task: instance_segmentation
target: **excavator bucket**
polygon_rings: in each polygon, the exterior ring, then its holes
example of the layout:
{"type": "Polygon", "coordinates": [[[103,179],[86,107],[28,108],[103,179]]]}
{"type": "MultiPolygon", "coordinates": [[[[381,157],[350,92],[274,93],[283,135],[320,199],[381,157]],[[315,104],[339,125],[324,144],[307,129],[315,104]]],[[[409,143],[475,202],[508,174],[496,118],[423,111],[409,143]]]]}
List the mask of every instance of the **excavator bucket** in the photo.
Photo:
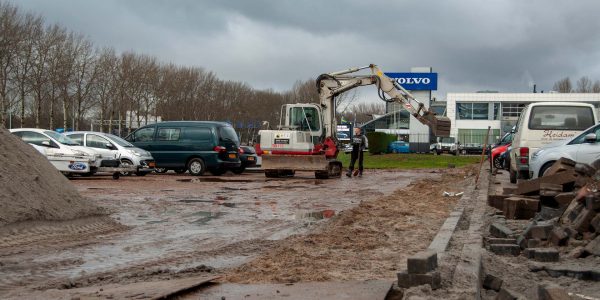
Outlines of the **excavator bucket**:
{"type": "Polygon", "coordinates": [[[428,114],[425,114],[423,117],[429,124],[432,131],[435,136],[440,137],[449,137],[450,133],[451,122],[448,117],[438,116],[432,113],[428,114]]]}

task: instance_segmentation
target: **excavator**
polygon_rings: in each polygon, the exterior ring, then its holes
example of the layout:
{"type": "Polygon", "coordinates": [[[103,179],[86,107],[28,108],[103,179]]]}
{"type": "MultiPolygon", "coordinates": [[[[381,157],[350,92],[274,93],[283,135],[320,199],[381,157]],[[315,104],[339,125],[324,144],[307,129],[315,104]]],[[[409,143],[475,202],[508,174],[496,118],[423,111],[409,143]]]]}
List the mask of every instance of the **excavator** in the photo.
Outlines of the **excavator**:
{"type": "Polygon", "coordinates": [[[285,104],[281,107],[280,122],[276,130],[259,130],[259,143],[255,145],[257,152],[262,158],[262,168],[268,178],[293,176],[296,171],[314,171],[316,179],[341,178],[342,170],[342,163],[336,159],[341,145],[337,138],[336,129],[336,116],[335,97],[345,92],[358,87],[372,85],[376,86],[380,98],[387,102],[399,102],[412,115],[420,122],[430,127],[435,136],[448,137],[450,132],[450,119],[436,114],[413,96],[394,80],[384,74],[376,64],[323,74],[318,77],[316,81],[319,97],[319,103],[307,103],[285,104]],[[372,74],[355,74],[366,69],[370,69],[372,74]]]}

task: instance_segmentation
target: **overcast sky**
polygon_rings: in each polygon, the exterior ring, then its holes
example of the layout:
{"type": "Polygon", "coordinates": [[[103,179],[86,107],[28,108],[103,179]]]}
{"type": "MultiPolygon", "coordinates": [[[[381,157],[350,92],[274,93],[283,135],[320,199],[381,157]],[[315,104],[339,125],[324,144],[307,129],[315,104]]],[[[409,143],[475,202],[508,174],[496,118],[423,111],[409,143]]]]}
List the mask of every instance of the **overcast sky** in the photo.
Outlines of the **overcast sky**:
{"type": "Polygon", "coordinates": [[[437,97],[444,100],[446,92],[471,92],[481,90],[495,90],[503,92],[530,92],[534,81],[540,90],[550,90],[554,82],[566,76],[576,79],[587,75],[593,80],[600,80],[600,1],[592,0],[564,1],[533,0],[497,1],[428,1],[381,1],[371,0],[353,1],[247,0],[225,1],[173,0],[169,1],[147,0],[19,0],[13,2],[25,10],[40,14],[50,23],[59,23],[72,30],[86,35],[99,46],[112,46],[118,51],[132,50],[139,53],[154,55],[164,62],[199,66],[215,72],[222,79],[244,81],[257,88],[289,89],[295,81],[313,78],[322,73],[376,63],[386,72],[404,72],[415,66],[431,66],[439,75],[437,97]]]}

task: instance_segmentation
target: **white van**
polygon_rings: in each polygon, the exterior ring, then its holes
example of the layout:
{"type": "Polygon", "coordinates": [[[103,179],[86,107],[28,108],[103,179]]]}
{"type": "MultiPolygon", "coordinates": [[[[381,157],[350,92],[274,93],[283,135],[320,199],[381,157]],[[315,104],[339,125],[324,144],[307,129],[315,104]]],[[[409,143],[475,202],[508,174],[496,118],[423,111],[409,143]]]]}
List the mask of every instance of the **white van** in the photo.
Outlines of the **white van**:
{"type": "Polygon", "coordinates": [[[592,104],[573,102],[540,102],[530,104],[522,111],[515,128],[510,155],[510,179],[511,183],[516,183],[517,179],[529,179],[531,175],[529,164],[532,154],[544,145],[561,140],[572,138],[598,122],[597,112],[595,108],[592,104]]]}

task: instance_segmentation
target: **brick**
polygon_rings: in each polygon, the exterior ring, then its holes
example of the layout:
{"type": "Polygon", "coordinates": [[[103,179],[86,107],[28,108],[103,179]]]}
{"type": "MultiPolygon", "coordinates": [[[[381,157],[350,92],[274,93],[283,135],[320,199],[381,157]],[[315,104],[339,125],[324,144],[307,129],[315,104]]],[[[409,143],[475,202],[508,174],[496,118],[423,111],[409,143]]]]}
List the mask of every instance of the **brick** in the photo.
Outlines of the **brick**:
{"type": "Polygon", "coordinates": [[[517,239],[517,244],[522,250],[527,248],[528,244],[528,240],[524,235],[520,235],[517,239]]]}
{"type": "Polygon", "coordinates": [[[594,175],[596,171],[593,167],[587,164],[581,163],[577,163],[574,167],[575,172],[576,172],[584,176],[590,177],[594,175]]]}
{"type": "Polygon", "coordinates": [[[537,248],[534,252],[534,260],[542,262],[554,262],[559,261],[559,252],[557,249],[549,248],[537,248]]]}
{"type": "Polygon", "coordinates": [[[543,183],[549,183],[565,185],[565,184],[574,183],[578,176],[576,172],[573,170],[566,170],[568,171],[561,172],[553,175],[541,177],[540,180],[540,184],[543,183]]]}
{"type": "Polygon", "coordinates": [[[502,210],[504,201],[506,198],[510,197],[509,195],[499,194],[492,194],[488,195],[488,205],[497,209],[502,210]]]}
{"type": "Polygon", "coordinates": [[[589,210],[596,210],[600,209],[600,199],[596,194],[592,194],[585,197],[585,208],[589,210]]]}
{"type": "Polygon", "coordinates": [[[537,179],[527,180],[523,180],[518,182],[517,189],[515,190],[515,194],[522,195],[536,194],[539,193],[540,187],[541,178],[535,178],[537,179]]]}
{"type": "Polygon", "coordinates": [[[513,238],[487,238],[486,241],[486,245],[499,244],[517,244],[517,239],[513,238]]]}
{"type": "Polygon", "coordinates": [[[423,251],[411,256],[407,260],[407,269],[408,273],[413,274],[425,274],[429,272],[433,271],[438,267],[437,258],[437,252],[429,250],[427,251],[423,251]]]}
{"type": "Polygon", "coordinates": [[[586,252],[584,247],[582,246],[578,246],[573,249],[568,253],[568,257],[573,258],[580,258],[584,256],[585,252],[586,252]]]}
{"type": "Polygon", "coordinates": [[[588,231],[590,223],[593,218],[596,214],[596,212],[592,210],[584,209],[581,210],[581,211],[573,221],[572,226],[572,228],[576,230],[581,233],[586,232],[588,231]]]}
{"type": "Polygon", "coordinates": [[[559,205],[560,206],[568,206],[575,197],[576,194],[572,192],[564,192],[566,193],[561,193],[555,196],[554,195],[554,199],[559,205]]]}
{"type": "Polygon", "coordinates": [[[600,236],[597,237],[586,245],[585,248],[585,252],[596,256],[600,256],[600,236]]]}
{"type": "Polygon", "coordinates": [[[546,190],[547,191],[553,191],[562,192],[563,188],[564,187],[560,184],[550,183],[540,183],[540,191],[546,190]]]}
{"type": "Polygon", "coordinates": [[[564,210],[560,209],[556,209],[546,206],[541,206],[540,212],[536,215],[536,219],[547,220],[553,219],[561,216],[564,210]]]}
{"type": "Polygon", "coordinates": [[[563,289],[555,285],[539,285],[538,288],[538,299],[541,300],[570,300],[572,299],[567,292],[563,289]]]}
{"type": "Polygon", "coordinates": [[[533,218],[537,212],[539,205],[539,200],[530,198],[520,197],[509,197],[504,200],[503,210],[504,214],[507,219],[526,219],[533,218]]]}
{"type": "Polygon", "coordinates": [[[580,176],[579,176],[574,183],[574,186],[580,188],[586,185],[590,179],[588,178],[590,177],[580,176]]]}
{"type": "Polygon", "coordinates": [[[600,213],[598,213],[590,222],[590,227],[593,228],[596,233],[600,233],[600,213]]]}
{"type": "Polygon", "coordinates": [[[503,287],[498,294],[495,299],[498,300],[519,300],[526,299],[525,297],[517,292],[503,287]]]}
{"type": "Polygon", "coordinates": [[[542,240],[546,240],[548,239],[553,228],[553,224],[539,224],[532,226],[528,233],[528,238],[538,239],[542,240]]]}
{"type": "Polygon", "coordinates": [[[553,245],[558,246],[565,246],[568,242],[569,238],[569,234],[561,227],[556,227],[551,231],[549,240],[553,245]]]}
{"type": "Polygon", "coordinates": [[[518,256],[520,253],[521,249],[519,245],[509,244],[496,244],[494,245],[490,245],[489,250],[495,254],[500,255],[507,255],[518,256]]]}
{"type": "Polygon", "coordinates": [[[492,223],[494,224],[491,224],[489,229],[490,233],[493,237],[502,238],[507,238],[513,235],[514,233],[512,230],[501,224],[497,223],[492,223]]]}
{"type": "Polygon", "coordinates": [[[569,207],[566,210],[563,215],[566,215],[567,219],[569,222],[573,222],[584,208],[584,204],[573,201],[569,207]]]}
{"type": "Polygon", "coordinates": [[[483,285],[484,288],[489,290],[493,290],[497,292],[501,289],[503,282],[504,281],[500,278],[490,274],[486,274],[484,278],[483,285]]]}
{"type": "Polygon", "coordinates": [[[397,274],[398,280],[398,286],[404,288],[408,288],[421,285],[426,285],[426,284],[430,285],[432,289],[437,289],[441,287],[441,275],[439,271],[435,271],[424,274],[411,274],[406,271],[405,272],[401,272],[397,274]]]}
{"type": "Polygon", "coordinates": [[[523,251],[523,254],[526,258],[533,259],[535,255],[535,249],[537,248],[528,248],[523,251]]]}

